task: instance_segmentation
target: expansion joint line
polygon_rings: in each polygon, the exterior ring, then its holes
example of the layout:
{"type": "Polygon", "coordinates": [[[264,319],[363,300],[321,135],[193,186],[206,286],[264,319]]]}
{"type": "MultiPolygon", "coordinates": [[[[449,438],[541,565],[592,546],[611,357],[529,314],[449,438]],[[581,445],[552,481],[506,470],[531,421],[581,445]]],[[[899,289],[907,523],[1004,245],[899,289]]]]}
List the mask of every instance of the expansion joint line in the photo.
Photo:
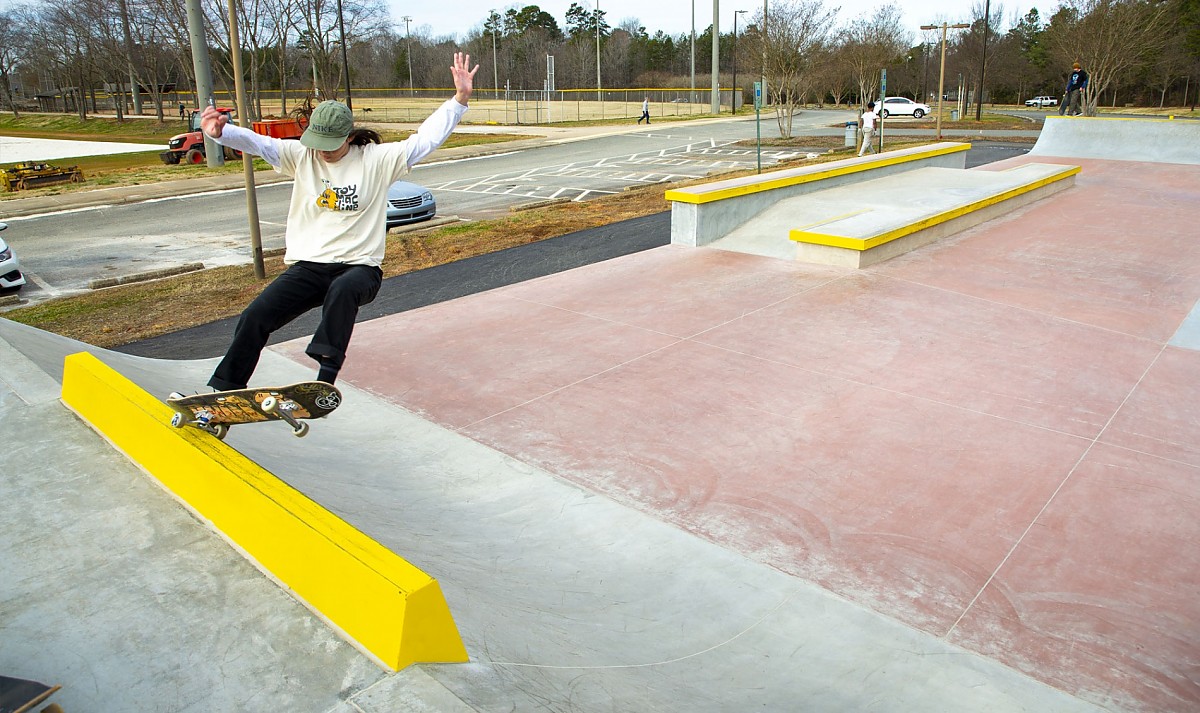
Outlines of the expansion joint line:
{"type": "Polygon", "coordinates": [[[967,616],[1026,538],[1077,471],[1078,469],[1110,427],[1117,416],[1122,410],[1164,353],[1168,345],[1165,342],[1118,406],[1113,412],[1100,430],[1091,440],[1066,475],[985,582],[953,624],[941,638],[948,639],[967,616]]]}

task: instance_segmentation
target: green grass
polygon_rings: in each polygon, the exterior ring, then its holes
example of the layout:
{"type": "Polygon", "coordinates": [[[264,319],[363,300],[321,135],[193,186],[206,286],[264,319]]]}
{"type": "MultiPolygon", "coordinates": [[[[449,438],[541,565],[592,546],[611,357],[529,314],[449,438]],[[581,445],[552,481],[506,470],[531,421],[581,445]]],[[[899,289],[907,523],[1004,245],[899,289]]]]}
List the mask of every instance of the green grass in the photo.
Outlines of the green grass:
{"type": "Polygon", "coordinates": [[[127,119],[121,122],[111,118],[89,118],[81,121],[76,115],[52,114],[22,114],[16,119],[10,114],[0,115],[0,134],[19,137],[110,141],[138,143],[164,144],[170,137],[182,132],[184,128],[183,122],[177,118],[164,122],[159,122],[155,119],[127,119]]]}

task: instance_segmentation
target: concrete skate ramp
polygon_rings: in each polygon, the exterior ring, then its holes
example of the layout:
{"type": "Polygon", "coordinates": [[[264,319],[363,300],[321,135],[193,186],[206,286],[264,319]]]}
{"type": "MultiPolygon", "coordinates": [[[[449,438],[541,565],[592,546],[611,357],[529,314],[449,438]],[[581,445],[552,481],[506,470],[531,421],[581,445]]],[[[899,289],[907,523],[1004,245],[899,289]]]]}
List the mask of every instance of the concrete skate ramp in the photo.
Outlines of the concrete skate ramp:
{"type": "Polygon", "coordinates": [[[1156,163],[1200,164],[1200,122],[1193,120],[1098,118],[1050,116],[1046,118],[1042,131],[1030,155],[1120,160],[1156,163]]]}
{"type": "MultiPolygon", "coordinates": [[[[534,710],[549,705],[579,710],[795,710],[866,710],[886,699],[891,710],[1097,711],[1094,706],[1037,682],[1001,664],[832,595],[821,588],[559,478],[346,384],[344,405],[299,443],[286,428],[233,428],[227,442],[440,581],[472,662],[420,667],[474,710],[534,710]]],[[[154,360],[107,352],[0,319],[0,338],[53,375],[61,372],[61,357],[85,349],[153,394],[202,383],[215,362],[154,360]]],[[[309,368],[268,350],[257,373],[265,381],[294,381],[309,374],[309,368]]],[[[194,626],[207,627],[206,611],[196,610],[194,626]]],[[[383,701],[371,710],[397,710],[383,701]]]]}

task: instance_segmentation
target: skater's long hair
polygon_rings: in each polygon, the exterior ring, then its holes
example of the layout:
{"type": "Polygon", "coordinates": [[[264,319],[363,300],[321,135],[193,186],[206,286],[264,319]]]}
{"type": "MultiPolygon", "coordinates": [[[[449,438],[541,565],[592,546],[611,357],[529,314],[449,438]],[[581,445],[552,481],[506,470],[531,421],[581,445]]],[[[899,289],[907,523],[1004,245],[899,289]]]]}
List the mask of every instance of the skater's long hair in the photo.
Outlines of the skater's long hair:
{"type": "Polygon", "coordinates": [[[349,144],[355,146],[364,146],[370,144],[380,144],[383,142],[381,137],[376,131],[366,128],[353,128],[349,135],[349,144]]]}

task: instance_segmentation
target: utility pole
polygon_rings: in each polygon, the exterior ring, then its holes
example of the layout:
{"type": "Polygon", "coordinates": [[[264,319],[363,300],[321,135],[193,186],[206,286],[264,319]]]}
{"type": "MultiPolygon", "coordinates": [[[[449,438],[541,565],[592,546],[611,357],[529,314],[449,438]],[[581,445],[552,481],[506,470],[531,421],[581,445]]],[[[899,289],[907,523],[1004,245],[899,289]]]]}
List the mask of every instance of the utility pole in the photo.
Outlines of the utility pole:
{"type": "MultiPolygon", "coordinates": [[[[415,96],[413,84],[411,57],[411,39],[410,24],[413,18],[410,16],[405,16],[401,18],[406,23],[406,53],[410,96],[415,96]]],[[[495,55],[495,36],[493,31],[494,57],[495,55]]]]}
{"type": "MultiPolygon", "coordinates": [[[[186,4],[188,28],[190,41],[198,102],[202,107],[205,102],[213,103],[213,83],[206,42],[203,15],[200,0],[187,0],[186,4]]],[[[204,139],[206,160],[209,167],[224,166],[223,148],[212,139],[205,134],[204,139]]]]}
{"type": "Polygon", "coordinates": [[[760,86],[761,99],[760,104],[765,104],[769,96],[765,73],[767,65],[768,43],[767,25],[768,9],[768,5],[767,0],[763,0],[763,18],[761,31],[762,47],[762,57],[761,88],[760,86]]]}
{"type": "MultiPolygon", "coordinates": [[[[493,99],[498,99],[498,74],[497,47],[496,33],[497,27],[494,23],[492,28],[493,42],[493,53],[494,87],[494,94],[493,99]]],[[[493,9],[493,16],[499,17],[493,9]]]]}
{"type": "Polygon", "coordinates": [[[345,32],[344,27],[344,17],[343,13],[342,0],[338,0],[337,7],[342,49],[343,67],[345,80],[346,98],[346,106],[353,111],[351,92],[350,71],[348,61],[348,57],[345,32]]]}
{"type": "Polygon", "coordinates": [[[720,39],[719,26],[719,0],[713,0],[713,17],[712,28],[713,32],[712,45],[712,60],[711,65],[712,69],[711,92],[711,114],[719,115],[720,109],[719,76],[719,43],[720,39]]]}
{"type": "Polygon", "coordinates": [[[119,5],[122,22],[123,36],[129,67],[129,73],[134,114],[140,115],[142,111],[142,104],[137,72],[135,70],[135,63],[140,70],[140,63],[137,63],[134,44],[132,40],[128,9],[126,0],[119,0],[119,5]]]}
{"type": "MultiPolygon", "coordinates": [[[[262,279],[266,277],[261,238],[261,230],[256,195],[253,162],[253,158],[250,154],[242,153],[245,182],[245,191],[251,241],[252,255],[256,278],[262,279]]],[[[228,13],[231,55],[239,123],[242,128],[249,128],[249,121],[241,57],[241,51],[236,12],[236,0],[228,0],[228,13]]]]}
{"type": "MultiPolygon", "coordinates": [[[[692,0],[691,46],[691,94],[689,97],[689,104],[695,103],[695,43],[696,39],[695,24],[695,0],[692,0]]],[[[691,110],[689,106],[689,115],[691,110]]]]}
{"type": "MultiPolygon", "coordinates": [[[[936,138],[940,141],[942,137],[941,130],[941,125],[944,91],[944,79],[947,29],[962,29],[967,28],[970,26],[964,23],[949,25],[944,22],[940,25],[941,33],[941,59],[938,90],[938,106],[936,126],[936,138]]],[[[919,28],[925,30],[931,30],[936,29],[940,26],[932,25],[924,25],[919,28]]]]}
{"type": "Polygon", "coordinates": [[[601,83],[601,62],[600,39],[600,12],[599,5],[597,0],[594,11],[595,19],[596,41],[596,72],[597,94],[597,99],[601,104],[601,110],[603,115],[603,103],[601,83]]]}
{"type": "Polygon", "coordinates": [[[981,117],[983,98],[987,46],[990,22],[990,0],[985,0],[985,7],[980,76],[978,90],[978,95],[976,98],[976,121],[981,121],[981,117]]]}
{"type": "Polygon", "coordinates": [[[732,104],[732,114],[736,115],[737,111],[737,104],[738,96],[740,92],[737,81],[737,52],[736,48],[737,42],[737,16],[740,14],[747,14],[748,11],[742,10],[737,10],[734,14],[733,53],[732,63],[733,83],[731,102],[732,104]]]}

